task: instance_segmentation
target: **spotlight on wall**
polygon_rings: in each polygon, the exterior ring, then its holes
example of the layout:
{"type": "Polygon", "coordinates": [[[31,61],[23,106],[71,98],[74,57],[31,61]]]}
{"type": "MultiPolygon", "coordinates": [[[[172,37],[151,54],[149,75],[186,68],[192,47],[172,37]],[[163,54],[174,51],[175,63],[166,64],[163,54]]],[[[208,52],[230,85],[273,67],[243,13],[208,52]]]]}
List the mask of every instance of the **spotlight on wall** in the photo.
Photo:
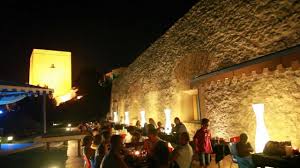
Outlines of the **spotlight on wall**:
{"type": "Polygon", "coordinates": [[[269,140],[269,136],[267,130],[267,129],[264,122],[264,104],[252,104],[253,110],[255,112],[256,118],[256,128],[255,145],[255,152],[257,153],[262,153],[265,146],[265,145],[269,140]]]}
{"type": "Polygon", "coordinates": [[[165,120],[166,118],[165,125],[165,132],[166,134],[170,134],[172,130],[171,123],[171,110],[170,109],[166,109],[164,110],[165,116],[165,120]]]}
{"type": "Polygon", "coordinates": [[[141,125],[143,128],[146,122],[145,111],[141,111],[140,113],[141,117],[141,125]]]}
{"type": "Polygon", "coordinates": [[[130,124],[129,117],[129,112],[127,112],[129,111],[125,112],[125,122],[124,120],[125,125],[129,125],[130,124]]]}
{"type": "Polygon", "coordinates": [[[118,123],[119,122],[118,113],[119,112],[113,112],[114,118],[113,119],[114,123],[118,123]]]}

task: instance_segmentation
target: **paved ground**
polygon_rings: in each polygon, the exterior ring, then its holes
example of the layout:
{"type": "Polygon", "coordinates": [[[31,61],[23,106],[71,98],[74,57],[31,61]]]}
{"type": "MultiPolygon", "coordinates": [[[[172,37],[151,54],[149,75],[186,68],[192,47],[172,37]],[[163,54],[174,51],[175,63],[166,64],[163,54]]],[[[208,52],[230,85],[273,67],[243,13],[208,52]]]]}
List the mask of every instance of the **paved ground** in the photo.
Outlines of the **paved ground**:
{"type": "MultiPolygon", "coordinates": [[[[209,167],[212,168],[238,168],[237,164],[233,163],[232,164],[231,158],[230,156],[226,156],[220,163],[219,165],[215,163],[214,157],[212,157],[212,161],[209,167]]],[[[194,161],[192,165],[192,168],[199,168],[200,166],[199,167],[199,162],[195,161],[194,161]]]]}
{"type": "Polygon", "coordinates": [[[77,154],[78,145],[77,140],[70,140],[72,141],[68,141],[67,154],[67,158],[65,167],[68,168],[81,168],[85,167],[83,165],[83,161],[82,157],[78,157],[77,154]]]}

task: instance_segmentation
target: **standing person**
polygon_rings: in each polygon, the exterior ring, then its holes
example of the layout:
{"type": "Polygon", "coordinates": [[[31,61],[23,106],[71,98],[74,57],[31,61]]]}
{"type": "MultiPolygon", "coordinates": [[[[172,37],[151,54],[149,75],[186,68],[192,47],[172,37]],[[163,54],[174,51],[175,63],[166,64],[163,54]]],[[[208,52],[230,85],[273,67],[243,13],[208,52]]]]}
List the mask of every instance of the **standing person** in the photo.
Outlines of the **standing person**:
{"type": "Polygon", "coordinates": [[[248,138],[247,134],[243,133],[241,134],[240,135],[240,141],[236,144],[237,154],[238,154],[237,161],[240,168],[253,168],[254,166],[254,164],[252,160],[251,153],[252,152],[254,151],[250,143],[246,141],[248,140],[248,138]]]}
{"type": "Polygon", "coordinates": [[[101,163],[100,168],[128,168],[127,164],[126,164],[122,158],[120,153],[122,149],[122,139],[120,135],[113,135],[110,140],[111,148],[107,155],[106,154],[101,163]]]}
{"type": "Polygon", "coordinates": [[[210,162],[210,154],[212,153],[211,138],[211,134],[208,128],[209,124],[209,119],[205,118],[204,117],[201,121],[201,129],[197,130],[196,134],[194,136],[194,142],[196,150],[196,152],[199,156],[200,166],[201,167],[207,168],[209,166],[210,162]]]}
{"type": "Polygon", "coordinates": [[[189,168],[191,167],[193,152],[193,150],[189,143],[189,136],[187,132],[183,132],[185,133],[180,134],[179,139],[179,143],[180,145],[176,147],[174,151],[172,152],[171,161],[173,161],[174,165],[173,168],[189,168]]]}
{"type": "Polygon", "coordinates": [[[185,125],[182,123],[178,117],[177,116],[174,120],[175,126],[173,130],[175,134],[179,134],[178,135],[184,132],[188,132],[185,125]]]}
{"type": "Polygon", "coordinates": [[[187,130],[185,126],[180,120],[177,116],[174,120],[175,126],[172,130],[172,132],[174,136],[174,140],[176,144],[178,144],[179,136],[181,133],[186,132],[187,132],[187,130]]]}
{"type": "Polygon", "coordinates": [[[84,168],[92,168],[94,157],[95,150],[92,149],[91,146],[93,142],[93,137],[88,135],[83,138],[82,148],[83,146],[83,152],[84,162],[85,160],[84,168]]]}
{"type": "Polygon", "coordinates": [[[94,162],[95,168],[99,168],[102,161],[104,157],[108,152],[110,148],[110,143],[111,133],[107,130],[106,130],[102,132],[102,140],[103,140],[100,144],[96,150],[95,155],[94,162]]]}

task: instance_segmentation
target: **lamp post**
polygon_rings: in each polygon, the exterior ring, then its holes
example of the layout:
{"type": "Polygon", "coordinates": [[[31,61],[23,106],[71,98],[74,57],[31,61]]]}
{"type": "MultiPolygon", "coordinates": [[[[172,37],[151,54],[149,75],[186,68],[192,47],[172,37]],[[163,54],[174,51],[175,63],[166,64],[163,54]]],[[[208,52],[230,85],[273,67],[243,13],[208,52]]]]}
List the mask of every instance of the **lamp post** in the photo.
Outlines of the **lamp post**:
{"type": "Polygon", "coordinates": [[[255,145],[255,151],[256,153],[260,153],[263,152],[264,147],[267,142],[269,141],[269,137],[266,126],[265,127],[264,118],[264,104],[252,104],[253,110],[256,116],[256,128],[255,145]]]}

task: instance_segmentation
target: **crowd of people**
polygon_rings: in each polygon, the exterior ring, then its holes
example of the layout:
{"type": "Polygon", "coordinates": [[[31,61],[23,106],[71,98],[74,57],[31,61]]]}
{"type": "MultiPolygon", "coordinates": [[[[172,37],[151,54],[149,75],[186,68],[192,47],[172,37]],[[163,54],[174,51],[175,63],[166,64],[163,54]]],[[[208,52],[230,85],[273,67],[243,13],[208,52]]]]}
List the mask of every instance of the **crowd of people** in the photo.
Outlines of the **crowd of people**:
{"type": "MultiPolygon", "coordinates": [[[[80,132],[87,134],[84,138],[82,143],[83,149],[83,155],[86,168],[109,168],[113,167],[120,168],[126,168],[130,166],[123,157],[127,152],[125,143],[132,146],[141,145],[147,154],[148,167],[152,168],[190,168],[192,163],[192,159],[195,154],[199,158],[200,166],[205,168],[210,165],[211,157],[213,150],[211,140],[211,134],[209,130],[209,120],[205,118],[201,120],[201,126],[191,140],[189,134],[185,125],[184,125],[177,116],[172,125],[171,139],[165,138],[171,136],[166,136],[162,122],[155,122],[153,118],[150,118],[148,123],[146,123],[142,128],[140,121],[137,121],[134,126],[126,126],[127,134],[126,138],[120,134],[113,131],[116,129],[124,129],[124,127],[107,121],[102,123],[96,122],[89,125],[83,124],[79,125],[80,132]],[[129,137],[130,137],[130,140],[124,140],[129,137]]],[[[251,146],[247,141],[247,134],[241,134],[241,140],[237,145],[237,150],[240,161],[247,167],[251,167],[254,165],[252,164],[250,154],[253,150],[251,146]]]]}

